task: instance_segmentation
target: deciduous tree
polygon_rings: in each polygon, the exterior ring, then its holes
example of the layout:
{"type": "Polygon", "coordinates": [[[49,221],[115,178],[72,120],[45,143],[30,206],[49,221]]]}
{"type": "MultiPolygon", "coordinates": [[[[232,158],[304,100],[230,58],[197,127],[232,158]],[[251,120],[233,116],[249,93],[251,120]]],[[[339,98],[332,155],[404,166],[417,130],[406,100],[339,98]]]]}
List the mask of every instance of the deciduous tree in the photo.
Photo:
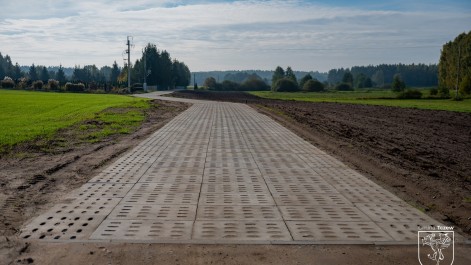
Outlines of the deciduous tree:
{"type": "Polygon", "coordinates": [[[272,90],[276,90],[276,84],[278,81],[279,80],[284,78],[285,76],[285,72],[283,68],[279,66],[278,65],[273,74],[272,79],[272,90]]]}

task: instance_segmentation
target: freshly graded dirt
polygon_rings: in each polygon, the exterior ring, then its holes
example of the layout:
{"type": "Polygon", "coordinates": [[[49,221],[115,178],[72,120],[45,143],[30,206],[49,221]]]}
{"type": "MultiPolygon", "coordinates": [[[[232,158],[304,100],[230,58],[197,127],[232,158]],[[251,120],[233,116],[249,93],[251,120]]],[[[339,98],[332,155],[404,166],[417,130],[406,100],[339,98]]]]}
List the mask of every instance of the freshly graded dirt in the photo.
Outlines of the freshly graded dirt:
{"type": "Polygon", "coordinates": [[[275,119],[304,138],[358,170],[413,205],[440,221],[456,226],[469,236],[471,231],[471,114],[453,112],[352,104],[324,103],[314,103],[263,99],[246,93],[236,92],[180,91],[171,95],[177,97],[247,103],[275,119]]]}

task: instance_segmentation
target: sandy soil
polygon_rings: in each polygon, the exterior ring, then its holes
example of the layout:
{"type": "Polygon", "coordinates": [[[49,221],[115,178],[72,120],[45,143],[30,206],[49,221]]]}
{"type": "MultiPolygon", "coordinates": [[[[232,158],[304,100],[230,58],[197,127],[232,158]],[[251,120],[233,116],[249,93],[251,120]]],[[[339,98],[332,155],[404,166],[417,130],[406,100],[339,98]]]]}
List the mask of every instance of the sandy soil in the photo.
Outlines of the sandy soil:
{"type": "MultiPolygon", "coordinates": [[[[64,146],[59,145],[46,153],[23,146],[17,152],[20,156],[0,157],[0,265],[7,264],[193,264],[336,264],[417,264],[417,246],[331,245],[182,245],[162,244],[87,243],[26,243],[16,239],[17,232],[23,223],[47,210],[62,196],[71,190],[79,187],[121,154],[134,146],[145,137],[163,125],[188,105],[170,102],[160,102],[158,106],[148,113],[148,121],[136,132],[130,135],[109,139],[93,144],[77,144],[73,138],[73,132],[67,131],[61,132],[68,136],[70,143],[64,146]],[[28,154],[24,155],[26,149],[28,154]]],[[[264,105],[255,98],[256,107],[275,118],[303,136],[352,165],[359,161],[375,161],[374,156],[369,157],[359,151],[351,140],[346,144],[344,139],[326,131],[318,132],[288,113],[282,114],[278,111],[285,106],[264,105]],[[341,154],[349,149],[345,159],[341,154]]],[[[457,245],[455,252],[455,264],[471,264],[471,259],[468,254],[471,250],[470,245],[457,245]]],[[[239,95],[231,95],[232,100],[250,103],[253,98],[244,98],[239,95]]],[[[370,168],[363,162],[363,171],[375,173],[378,169],[373,162],[370,168]]],[[[398,192],[402,189],[389,186],[398,192]]],[[[335,118],[331,124],[337,124],[335,118]]],[[[417,193],[422,194],[418,188],[417,193]]]]}

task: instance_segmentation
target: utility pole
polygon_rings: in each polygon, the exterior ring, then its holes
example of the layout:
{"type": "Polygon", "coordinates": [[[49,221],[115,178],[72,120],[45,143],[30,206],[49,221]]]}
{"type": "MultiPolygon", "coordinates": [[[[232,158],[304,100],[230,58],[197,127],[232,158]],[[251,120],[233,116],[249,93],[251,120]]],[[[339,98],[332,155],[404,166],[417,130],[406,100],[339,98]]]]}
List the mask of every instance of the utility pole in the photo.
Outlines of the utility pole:
{"type": "Polygon", "coordinates": [[[144,56],[144,83],[143,85],[144,91],[148,92],[147,91],[147,84],[146,79],[148,74],[147,71],[146,63],[147,59],[146,58],[146,53],[147,55],[146,49],[143,50],[144,56]]]}
{"type": "Polygon", "coordinates": [[[132,37],[128,36],[127,37],[127,48],[126,52],[128,55],[128,92],[131,92],[131,67],[130,54],[130,50],[131,46],[130,39],[132,37]]]}
{"type": "Polygon", "coordinates": [[[458,46],[459,51],[458,54],[457,71],[456,83],[455,88],[455,99],[458,99],[458,93],[459,77],[460,68],[461,52],[461,46],[458,46]]]}

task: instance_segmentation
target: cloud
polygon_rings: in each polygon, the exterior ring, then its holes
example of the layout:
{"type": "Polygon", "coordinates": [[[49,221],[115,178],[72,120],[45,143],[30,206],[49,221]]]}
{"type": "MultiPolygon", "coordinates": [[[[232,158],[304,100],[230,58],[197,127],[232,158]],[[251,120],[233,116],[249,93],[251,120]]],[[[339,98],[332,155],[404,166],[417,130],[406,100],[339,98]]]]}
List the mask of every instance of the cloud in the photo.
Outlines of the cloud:
{"type": "Polygon", "coordinates": [[[147,42],[156,43],[160,49],[167,49],[172,56],[187,63],[192,70],[229,69],[245,69],[250,68],[271,69],[278,65],[290,64],[294,69],[315,70],[327,70],[334,67],[368,64],[404,62],[437,62],[441,45],[467,29],[465,22],[470,21],[471,8],[458,10],[434,8],[423,12],[419,7],[409,11],[398,9],[374,9],[363,6],[354,7],[336,6],[300,1],[158,1],[137,0],[131,1],[85,1],[9,1],[5,8],[9,15],[0,19],[1,52],[6,53],[22,64],[68,65],[84,64],[110,65],[114,60],[121,62],[126,36],[133,35],[135,46],[132,54],[135,59],[147,42]],[[12,12],[20,8],[21,12],[12,12]]]}

